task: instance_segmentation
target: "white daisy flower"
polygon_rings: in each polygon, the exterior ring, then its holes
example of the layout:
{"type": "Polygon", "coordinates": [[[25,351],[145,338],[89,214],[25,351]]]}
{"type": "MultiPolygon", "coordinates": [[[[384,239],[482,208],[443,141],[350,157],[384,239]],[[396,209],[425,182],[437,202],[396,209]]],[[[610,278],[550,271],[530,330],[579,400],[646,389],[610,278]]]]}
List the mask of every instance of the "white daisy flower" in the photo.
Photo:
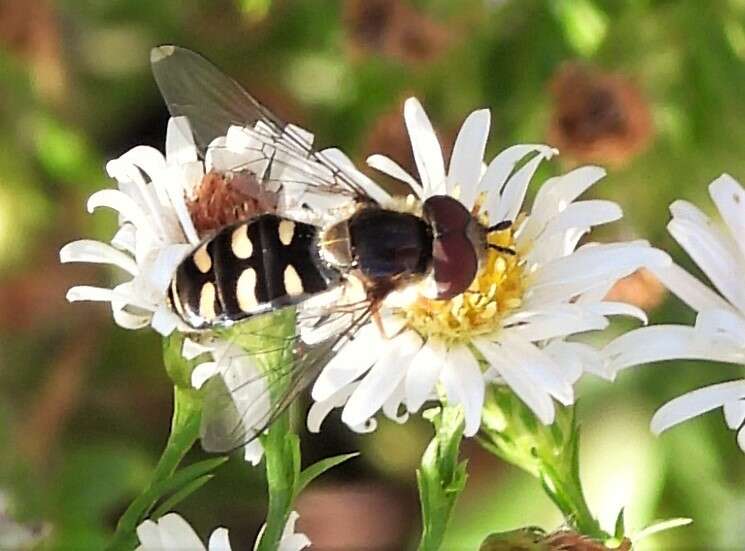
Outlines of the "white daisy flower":
{"type": "Polygon", "coordinates": [[[100,207],[112,207],[119,215],[119,229],[112,239],[111,244],[85,239],[68,244],[60,250],[61,262],[87,262],[108,264],[121,269],[128,274],[129,280],[110,289],[90,286],[75,286],[66,293],[69,301],[89,300],[111,302],[115,322],[125,328],[134,329],[150,325],[162,334],[169,334],[179,322],[166,303],[166,290],[176,266],[200,240],[187,209],[186,197],[201,180],[203,173],[202,163],[198,161],[196,147],[183,138],[192,135],[184,130],[185,119],[170,119],[168,126],[165,156],[152,147],[137,146],[118,158],[109,162],[106,168],[109,175],[117,181],[118,189],[108,189],[95,192],[88,200],[87,209],[91,212],[100,207]]]}
{"type": "MultiPolygon", "coordinates": [[[[267,138],[261,138],[268,131],[259,124],[249,131],[239,126],[230,126],[225,136],[216,138],[207,149],[204,162],[200,161],[188,121],[184,116],[169,119],[165,156],[152,147],[138,146],[106,165],[107,173],[117,181],[118,189],[99,190],[89,198],[87,208],[91,212],[100,207],[112,207],[119,215],[119,229],[109,244],[86,239],[67,244],[60,251],[61,262],[88,262],[112,265],[128,273],[129,280],[111,289],[91,286],[75,286],[67,292],[68,301],[102,301],[111,303],[115,322],[124,328],[135,329],[149,325],[165,336],[177,328],[187,330],[172,311],[167,301],[167,288],[178,264],[201,240],[200,229],[212,216],[219,225],[221,214],[213,196],[205,197],[204,204],[190,210],[206,188],[228,193],[222,176],[250,162],[257,181],[261,181],[267,169],[271,170],[271,182],[283,182],[280,190],[278,185],[261,187],[251,181],[240,181],[241,186],[254,186],[250,190],[257,201],[272,201],[277,212],[315,223],[322,223],[325,215],[350,200],[343,196],[325,194],[296,183],[304,178],[294,173],[297,162],[284,162],[288,153],[281,140],[274,146],[274,155],[267,154],[267,138]]],[[[312,144],[313,135],[298,127],[290,126],[295,135],[312,144]]],[[[340,151],[333,149],[324,151],[339,162],[352,164],[340,151]]],[[[355,170],[364,186],[370,181],[355,170]]],[[[206,227],[204,234],[217,228],[206,227]]]]}
{"type": "Polygon", "coordinates": [[[573,384],[584,370],[608,376],[599,351],[589,345],[565,340],[570,336],[607,327],[609,315],[624,314],[646,321],[644,312],[630,305],[602,300],[614,283],[642,266],[665,266],[670,257],[642,242],[578,245],[579,239],[595,226],[622,218],[621,209],[615,203],[601,200],[576,200],[606,173],[599,167],[583,167],[544,182],[528,211],[523,204],[529,184],[540,163],[558,152],[544,145],[519,145],[506,149],[484,167],[483,158],[490,122],[489,110],[477,110],[466,119],[456,139],[447,173],[438,139],[420,103],[412,98],[405,103],[404,115],[419,175],[419,182],[386,156],[374,155],[367,160],[371,166],[408,184],[419,202],[439,193],[456,197],[488,227],[509,220],[514,224],[489,233],[489,243],[516,251],[514,256],[491,249],[469,291],[450,300],[433,301],[425,297],[426,289],[394,294],[385,301],[380,320],[390,338],[383,337],[374,323],[365,326],[325,367],[311,391],[316,402],[309,413],[308,427],[316,431],[331,409],[343,407],[342,420],[356,430],[372,430],[376,424],[372,418],[381,408],[387,416],[402,422],[408,413],[417,412],[428,399],[441,396],[465,409],[466,435],[474,435],[479,428],[486,381],[496,381],[510,386],[544,424],[554,422],[554,399],[566,405],[574,401],[573,384]]]}
{"type": "MultiPolygon", "coordinates": [[[[190,525],[179,515],[175,513],[168,513],[156,521],[146,520],[137,527],[137,534],[140,544],[137,548],[138,551],[230,551],[231,547],[227,528],[218,528],[213,531],[209,539],[206,547],[190,525]]],[[[293,511],[290,515],[278,547],[278,551],[299,551],[309,546],[311,542],[304,534],[294,532],[294,528],[299,514],[293,511]]]]}
{"type": "MultiPolygon", "coordinates": [[[[677,265],[653,269],[664,285],[698,313],[695,326],[665,325],[638,329],[620,337],[605,348],[610,370],[615,373],[632,365],[674,359],[704,359],[745,365],[745,228],[745,189],[726,173],[709,185],[709,192],[724,223],[723,228],[690,202],[678,200],[669,207],[673,217],[668,226],[669,232],[703,271],[713,286],[709,287],[677,265]]],[[[656,413],[652,421],[652,430],[658,434],[677,424],[722,406],[728,427],[738,431],[738,443],[745,452],[745,380],[721,383],[693,391],[669,402],[656,413]]]]}

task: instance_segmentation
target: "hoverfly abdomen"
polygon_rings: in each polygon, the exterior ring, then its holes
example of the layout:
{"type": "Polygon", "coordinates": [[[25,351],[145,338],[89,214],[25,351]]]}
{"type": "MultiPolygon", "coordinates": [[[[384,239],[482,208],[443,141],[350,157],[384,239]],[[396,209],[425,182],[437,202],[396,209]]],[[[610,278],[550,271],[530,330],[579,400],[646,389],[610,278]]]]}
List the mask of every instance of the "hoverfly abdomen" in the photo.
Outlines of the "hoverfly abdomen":
{"type": "Polygon", "coordinates": [[[340,281],[340,274],[326,266],[319,253],[316,240],[318,230],[313,226],[270,215],[263,215],[250,221],[227,226],[201,244],[179,265],[169,287],[169,298],[176,313],[190,326],[197,329],[229,324],[276,308],[299,303],[311,296],[329,289],[340,281]]]}

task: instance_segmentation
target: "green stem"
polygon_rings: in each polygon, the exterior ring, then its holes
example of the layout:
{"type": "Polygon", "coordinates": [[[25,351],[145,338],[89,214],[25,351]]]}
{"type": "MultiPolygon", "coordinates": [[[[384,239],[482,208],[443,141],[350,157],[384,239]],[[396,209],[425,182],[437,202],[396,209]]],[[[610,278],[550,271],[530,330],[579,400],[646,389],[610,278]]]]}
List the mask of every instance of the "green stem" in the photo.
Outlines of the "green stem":
{"type": "MultiPolygon", "coordinates": [[[[276,551],[292,507],[300,474],[300,448],[298,436],[291,431],[289,408],[275,419],[261,439],[265,458],[269,503],[266,523],[257,545],[257,551],[276,551]]],[[[268,382],[274,404],[287,397],[288,385],[294,384],[292,378],[285,375],[294,359],[295,311],[290,308],[273,313],[269,316],[260,316],[229,330],[229,338],[253,357],[268,382]]]]}
{"type": "Polygon", "coordinates": [[[160,497],[159,492],[159,486],[172,476],[179,464],[198,438],[201,415],[201,404],[193,390],[174,386],[174,410],[170,434],[165,448],[158,462],[148,486],[130,505],[119,520],[114,536],[108,547],[108,551],[131,550],[136,544],[135,531],[139,523],[142,522],[160,497]]]}
{"type": "Polygon", "coordinates": [[[266,523],[256,551],[273,551],[277,549],[290,513],[294,499],[300,468],[300,453],[299,438],[290,430],[290,412],[286,411],[275,421],[262,440],[265,452],[266,474],[269,498],[269,502],[266,523]]]}
{"type": "Polygon", "coordinates": [[[593,515],[585,499],[579,472],[579,428],[576,424],[573,407],[557,407],[556,418],[552,425],[546,426],[539,422],[531,411],[508,389],[501,387],[493,387],[489,391],[486,403],[480,442],[487,450],[531,474],[540,480],[545,492],[562,513],[568,525],[578,532],[597,540],[604,541],[610,538],[593,515]]]}
{"type": "Polygon", "coordinates": [[[420,469],[416,472],[421,504],[423,529],[418,551],[436,551],[441,547],[456,501],[465,486],[466,476],[466,461],[459,462],[460,444],[463,436],[464,424],[461,408],[444,405],[438,414],[432,418],[436,431],[435,436],[424,452],[420,469]]]}
{"type": "Polygon", "coordinates": [[[557,461],[542,459],[540,467],[542,484],[545,492],[562,513],[564,517],[576,531],[592,538],[602,541],[609,539],[610,535],[603,530],[597,520],[593,515],[586,501],[579,473],[579,467],[576,454],[566,450],[571,455],[576,457],[557,461]]]}

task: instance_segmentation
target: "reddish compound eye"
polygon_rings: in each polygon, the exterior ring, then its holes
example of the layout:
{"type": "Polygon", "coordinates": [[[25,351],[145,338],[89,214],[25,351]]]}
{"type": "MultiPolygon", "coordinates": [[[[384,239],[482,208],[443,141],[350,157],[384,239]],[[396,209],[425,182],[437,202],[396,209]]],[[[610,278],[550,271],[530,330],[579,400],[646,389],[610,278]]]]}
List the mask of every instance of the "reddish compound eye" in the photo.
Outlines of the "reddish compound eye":
{"type": "Polygon", "coordinates": [[[433,233],[433,267],[438,299],[450,299],[464,292],[472,283],[478,269],[478,257],[469,234],[469,228],[473,221],[471,214],[458,200],[448,196],[439,195],[430,197],[424,202],[423,211],[424,218],[430,223],[433,233]]]}

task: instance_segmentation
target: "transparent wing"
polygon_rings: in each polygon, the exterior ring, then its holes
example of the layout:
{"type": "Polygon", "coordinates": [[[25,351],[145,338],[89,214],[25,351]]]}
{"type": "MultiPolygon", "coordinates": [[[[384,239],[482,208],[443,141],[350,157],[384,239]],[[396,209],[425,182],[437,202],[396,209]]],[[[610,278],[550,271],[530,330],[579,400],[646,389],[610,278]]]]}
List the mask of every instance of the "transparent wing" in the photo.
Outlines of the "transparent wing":
{"type": "Polygon", "coordinates": [[[379,201],[378,191],[367,178],[358,171],[340,151],[319,152],[312,148],[312,135],[296,126],[285,123],[263,106],[234,80],[224,74],[201,55],[186,49],[173,46],[161,46],[151,50],[151,63],[154,77],[171,114],[175,117],[186,116],[196,144],[205,156],[210,149],[218,153],[221,147],[228,149],[225,138],[230,131],[232,140],[253,153],[247,159],[244,155],[232,170],[247,169],[260,176],[267,182],[291,183],[317,188],[325,192],[353,196],[360,200],[379,201]],[[268,164],[272,169],[267,173],[268,164]]]}
{"type": "Polygon", "coordinates": [[[229,452],[246,445],[261,434],[315,378],[337,351],[341,349],[370,318],[370,303],[363,303],[321,310],[309,309],[297,312],[290,308],[252,319],[235,327],[231,334],[231,340],[216,356],[220,372],[207,382],[201,432],[202,447],[209,452],[229,452]],[[288,333],[288,324],[301,329],[288,333]]]}

